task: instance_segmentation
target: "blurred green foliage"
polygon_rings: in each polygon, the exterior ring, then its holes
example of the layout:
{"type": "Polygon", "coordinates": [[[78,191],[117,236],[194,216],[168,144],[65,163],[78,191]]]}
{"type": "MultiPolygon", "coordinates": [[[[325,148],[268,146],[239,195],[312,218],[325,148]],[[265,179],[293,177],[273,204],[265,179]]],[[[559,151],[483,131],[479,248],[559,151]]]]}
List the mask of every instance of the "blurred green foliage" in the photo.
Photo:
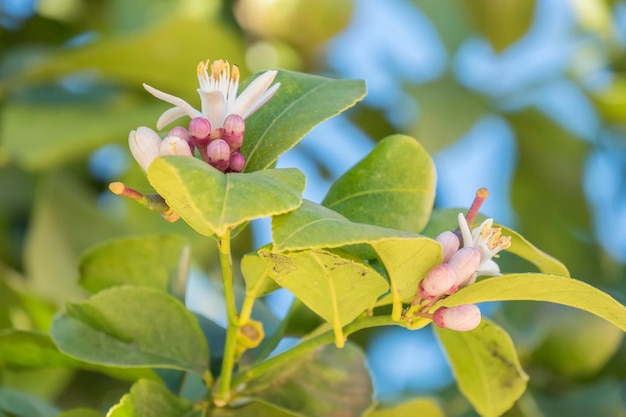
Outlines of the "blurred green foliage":
{"type": "MultiPolygon", "coordinates": [[[[125,144],[128,132],[140,125],[152,125],[165,107],[142,90],[142,81],[195,103],[195,66],[200,60],[221,58],[240,65],[242,78],[266,66],[309,72],[330,72],[323,57],[325,43],[350,22],[353,1],[264,0],[180,1],[70,0],[64,2],[40,1],[35,14],[21,22],[0,11],[15,27],[0,29],[0,322],[3,328],[46,331],[54,311],[66,301],[81,301],[86,295],[77,283],[79,255],[95,244],[113,237],[175,232],[189,239],[194,264],[210,274],[217,264],[213,247],[181,222],[173,225],[131,203],[117,200],[114,206],[100,205],[108,182],[89,173],[88,157],[103,144],[125,144]]],[[[618,298],[626,291],[626,267],[606,253],[595,237],[591,217],[592,206],[584,197],[582,182],[586,159],[604,142],[583,142],[536,108],[508,113],[489,97],[461,86],[451,71],[431,83],[403,87],[420,105],[421,117],[400,132],[415,135],[430,153],[456,142],[481,116],[498,113],[508,121],[515,135],[518,154],[510,199],[519,223],[515,228],[541,249],[565,262],[572,275],[607,290],[618,298]]],[[[565,308],[554,311],[519,302],[499,310],[493,318],[511,332],[530,377],[530,389],[507,416],[626,415],[623,392],[626,375],[626,348],[614,329],[565,308]],[[594,333],[594,344],[578,338],[594,333]]],[[[463,41],[478,35],[486,37],[495,51],[505,51],[525,33],[533,20],[535,1],[455,0],[446,1],[412,0],[432,21],[450,55],[456,52],[463,41]]],[[[10,389],[15,388],[45,398],[61,408],[86,407],[100,409],[114,403],[127,390],[128,383],[95,372],[56,370],[33,371],[8,362],[0,368],[0,402],[11,396],[21,408],[32,404],[10,389]]],[[[580,35],[593,37],[596,47],[608,53],[604,64],[614,77],[603,90],[584,90],[600,114],[603,127],[615,134],[619,150],[626,150],[626,106],[625,49],[615,37],[613,7],[622,1],[570,1],[576,6],[580,35]]],[[[350,112],[351,119],[372,138],[379,139],[395,130],[380,110],[362,105],[350,112]]],[[[448,416],[473,415],[470,406],[453,387],[438,394],[448,416]]],[[[140,190],[151,190],[136,164],[131,163],[120,179],[140,190]]],[[[240,254],[252,249],[249,233],[237,237],[235,250],[240,254]]],[[[511,256],[502,259],[513,268],[518,261],[511,256]]],[[[572,66],[570,81],[581,83],[572,66]]],[[[37,415],[55,415],[48,408],[37,415]]]]}

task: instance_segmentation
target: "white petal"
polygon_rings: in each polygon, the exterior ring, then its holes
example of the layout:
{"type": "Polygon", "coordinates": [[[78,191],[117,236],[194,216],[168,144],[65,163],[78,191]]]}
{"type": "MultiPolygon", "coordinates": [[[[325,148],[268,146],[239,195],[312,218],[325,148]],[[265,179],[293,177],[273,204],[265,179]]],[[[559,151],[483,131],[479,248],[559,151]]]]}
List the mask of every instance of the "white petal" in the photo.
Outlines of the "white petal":
{"type": "MultiPolygon", "coordinates": [[[[160,130],[167,125],[181,117],[185,116],[188,114],[179,107],[174,107],[165,111],[159,118],[156,125],[157,129],[160,130]]],[[[201,116],[201,113],[198,110],[194,116],[189,116],[192,118],[196,117],[201,116]]]]}
{"type": "Polygon", "coordinates": [[[458,213],[458,221],[463,240],[463,247],[473,247],[472,235],[465,217],[462,213],[458,213]]]}
{"type": "Polygon", "coordinates": [[[159,154],[159,146],[161,142],[161,139],[158,134],[148,127],[142,126],[135,131],[131,131],[129,135],[129,147],[133,156],[144,171],[147,171],[148,167],[159,154]]]}
{"type": "Polygon", "coordinates": [[[198,92],[201,98],[202,104],[202,114],[211,124],[212,129],[222,128],[224,119],[226,116],[226,104],[224,95],[219,91],[204,91],[198,88],[198,92]]]}
{"type": "Polygon", "coordinates": [[[476,273],[480,276],[497,276],[501,275],[499,267],[496,262],[490,259],[488,259],[481,262],[478,267],[476,273]]]}
{"type": "Polygon", "coordinates": [[[259,76],[253,81],[247,87],[236,100],[232,107],[228,109],[229,114],[238,114],[243,116],[266,92],[273,81],[277,73],[277,70],[269,70],[259,76]]]}
{"type": "Polygon", "coordinates": [[[197,115],[198,111],[189,104],[184,100],[178,97],[165,93],[150,86],[144,83],[143,85],[146,90],[155,97],[160,99],[173,105],[180,108],[185,114],[192,118],[197,115]]]}
{"type": "Polygon", "coordinates": [[[280,86],[280,83],[275,83],[270,89],[265,92],[262,97],[257,100],[251,107],[246,110],[242,116],[245,119],[257,110],[269,100],[273,96],[280,86]]]}
{"type": "Polygon", "coordinates": [[[173,155],[192,156],[190,148],[187,142],[179,137],[173,136],[168,136],[160,143],[159,150],[159,155],[173,155]]]}

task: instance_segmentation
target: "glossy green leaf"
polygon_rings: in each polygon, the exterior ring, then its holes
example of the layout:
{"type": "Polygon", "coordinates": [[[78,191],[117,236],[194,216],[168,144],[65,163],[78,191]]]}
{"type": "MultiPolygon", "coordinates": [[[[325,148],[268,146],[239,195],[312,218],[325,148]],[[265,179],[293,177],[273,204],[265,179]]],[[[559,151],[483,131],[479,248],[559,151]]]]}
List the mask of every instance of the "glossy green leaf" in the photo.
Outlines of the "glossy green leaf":
{"type": "MultiPolygon", "coordinates": [[[[511,246],[506,251],[514,254],[528,261],[533,264],[542,272],[548,274],[560,275],[566,277],[570,276],[568,269],[562,262],[539,249],[517,232],[502,225],[494,224],[494,227],[502,228],[502,236],[511,236],[511,246]]],[[[433,211],[427,228],[422,232],[426,235],[434,238],[440,233],[447,230],[455,230],[458,226],[458,222],[457,218],[459,213],[464,213],[467,211],[462,209],[438,209],[433,211]]],[[[481,215],[474,223],[475,226],[486,217],[481,215]]]]}
{"type": "Polygon", "coordinates": [[[365,365],[364,355],[360,349],[349,342],[343,349],[338,349],[330,344],[295,357],[282,366],[275,368],[248,382],[240,395],[244,397],[252,397],[296,413],[301,416],[312,417],[360,416],[372,406],[373,389],[370,376],[365,365]]]}
{"type": "Polygon", "coordinates": [[[84,254],[79,264],[80,282],[83,287],[94,293],[113,286],[128,284],[153,288],[171,292],[180,298],[184,297],[184,289],[187,277],[189,257],[189,247],[184,239],[176,235],[157,235],[116,239],[103,243],[92,248],[84,254]]]}
{"type": "Polygon", "coordinates": [[[416,238],[415,234],[392,229],[388,229],[370,225],[354,223],[334,211],[309,201],[305,200],[298,209],[287,214],[274,217],[272,221],[273,247],[274,251],[298,250],[314,248],[330,248],[378,241],[393,238],[416,238]]]}
{"type": "Polygon", "coordinates": [[[378,297],[388,290],[387,281],[373,269],[346,253],[337,254],[321,250],[315,250],[282,254],[262,250],[258,253],[268,263],[270,276],[281,286],[289,290],[309,308],[333,325],[337,345],[342,346],[344,342],[341,328],[352,321],[367,309],[372,307],[378,297]]]}
{"type": "Polygon", "coordinates": [[[78,409],[67,410],[58,415],[57,417],[105,417],[105,415],[99,411],[85,408],[76,408],[78,409]]]}
{"type": "Polygon", "coordinates": [[[436,175],[434,164],[430,156],[415,139],[404,135],[392,135],[382,140],[366,157],[337,180],[331,187],[322,204],[355,222],[420,233],[427,223],[434,203],[436,175]]]}
{"type": "Polygon", "coordinates": [[[143,287],[127,286],[116,286],[98,293],[85,302],[67,305],[67,311],[56,315],[51,327],[51,336],[61,351],[73,357],[89,363],[121,367],[159,367],[186,370],[202,374],[208,367],[208,348],[203,334],[194,315],[190,312],[177,300],[161,291],[143,287]]]}
{"type": "Polygon", "coordinates": [[[589,312],[608,321],[626,332],[626,307],[609,295],[586,283],[570,278],[544,274],[527,273],[529,274],[513,274],[481,280],[456,292],[442,301],[437,305],[452,306],[463,304],[473,304],[488,301],[502,301],[521,300],[544,301],[565,305],[589,312]]]}
{"type": "Polygon", "coordinates": [[[5,329],[0,332],[0,363],[8,367],[31,367],[76,366],[80,363],[72,358],[60,352],[48,335],[41,332],[29,331],[13,329],[5,329]]]}
{"type": "Polygon", "coordinates": [[[246,284],[246,296],[250,295],[257,298],[272,292],[280,287],[273,281],[268,274],[268,267],[266,262],[256,253],[251,253],[243,256],[241,262],[241,271],[246,284]]]}
{"type": "Polygon", "coordinates": [[[411,239],[392,239],[371,243],[372,247],[376,253],[378,258],[382,263],[389,279],[391,290],[390,294],[379,301],[377,305],[383,305],[392,302],[393,306],[392,317],[396,320],[400,319],[403,301],[410,301],[418,291],[418,284],[432,267],[442,262],[443,258],[441,245],[431,239],[418,237],[411,239]]]}
{"type": "Polygon", "coordinates": [[[56,417],[59,412],[56,408],[40,399],[28,394],[24,393],[8,388],[0,387],[0,415],[4,412],[10,416],[21,417],[56,417]]]}
{"type": "Polygon", "coordinates": [[[293,147],[317,124],[348,109],[365,96],[365,83],[361,80],[342,80],[301,73],[280,70],[275,80],[282,85],[269,102],[252,115],[246,122],[246,134],[241,153],[247,157],[245,171],[250,172],[266,169],[274,163],[279,156],[293,147]]]}
{"type": "Polygon", "coordinates": [[[471,403],[479,414],[484,417],[495,417],[499,416],[512,407],[515,402],[525,392],[528,377],[521,367],[512,340],[505,331],[484,317],[480,325],[472,331],[464,332],[436,328],[437,333],[446,351],[460,390],[471,403]]]}
{"type": "Polygon", "coordinates": [[[130,393],[123,396],[119,403],[112,407],[107,414],[108,417],[150,417],[154,416],[165,417],[180,417],[191,416],[193,413],[193,406],[186,400],[176,396],[162,385],[156,382],[147,380],[140,380],[131,387],[130,393]]]}
{"type": "Polygon", "coordinates": [[[367,417],[394,417],[405,416],[434,417],[445,417],[444,412],[435,400],[427,398],[420,398],[408,401],[394,407],[386,408],[378,408],[371,413],[367,414],[367,417]]]}
{"type": "Polygon", "coordinates": [[[148,176],[151,184],[165,199],[169,206],[175,210],[187,223],[199,233],[208,236],[216,235],[221,236],[227,230],[252,219],[281,214],[296,209],[301,203],[305,180],[304,175],[297,169],[274,169],[251,173],[236,173],[224,174],[198,159],[178,156],[158,157],[148,168],[148,176]]]}

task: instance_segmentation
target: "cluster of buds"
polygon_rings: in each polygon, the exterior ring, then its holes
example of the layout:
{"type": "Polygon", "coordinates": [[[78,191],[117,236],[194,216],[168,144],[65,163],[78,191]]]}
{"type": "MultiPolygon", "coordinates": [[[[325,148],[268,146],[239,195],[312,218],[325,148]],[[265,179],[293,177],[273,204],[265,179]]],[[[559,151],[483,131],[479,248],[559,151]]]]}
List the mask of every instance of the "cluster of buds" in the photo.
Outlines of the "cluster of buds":
{"type": "Polygon", "coordinates": [[[435,238],[441,244],[443,251],[443,263],[434,266],[419,284],[417,294],[413,300],[408,311],[416,316],[432,318],[435,324],[439,327],[462,331],[473,330],[480,322],[480,310],[474,305],[461,305],[454,307],[441,307],[431,315],[423,312],[432,306],[438,301],[454,293],[461,288],[475,282],[477,277],[486,275],[493,276],[501,275],[497,264],[492,258],[497,257],[499,252],[510,247],[511,243],[510,237],[501,236],[501,228],[493,228],[493,219],[487,219],[473,229],[469,228],[475,219],[482,202],[488,197],[488,191],[482,188],[477,191],[475,200],[465,217],[461,212],[458,217],[459,227],[456,231],[445,231],[435,238]]]}

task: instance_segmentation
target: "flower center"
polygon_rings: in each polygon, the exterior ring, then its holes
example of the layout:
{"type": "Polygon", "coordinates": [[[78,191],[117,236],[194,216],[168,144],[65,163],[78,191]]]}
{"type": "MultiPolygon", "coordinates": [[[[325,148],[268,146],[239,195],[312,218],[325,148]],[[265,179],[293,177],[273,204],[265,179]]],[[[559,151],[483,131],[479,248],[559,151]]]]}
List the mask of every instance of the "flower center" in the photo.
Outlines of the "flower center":
{"type": "Polygon", "coordinates": [[[240,75],[237,65],[230,65],[227,61],[221,60],[217,60],[212,63],[208,60],[198,64],[197,69],[197,73],[200,87],[204,92],[216,91],[220,91],[226,99],[230,94],[236,94],[240,75]]]}

